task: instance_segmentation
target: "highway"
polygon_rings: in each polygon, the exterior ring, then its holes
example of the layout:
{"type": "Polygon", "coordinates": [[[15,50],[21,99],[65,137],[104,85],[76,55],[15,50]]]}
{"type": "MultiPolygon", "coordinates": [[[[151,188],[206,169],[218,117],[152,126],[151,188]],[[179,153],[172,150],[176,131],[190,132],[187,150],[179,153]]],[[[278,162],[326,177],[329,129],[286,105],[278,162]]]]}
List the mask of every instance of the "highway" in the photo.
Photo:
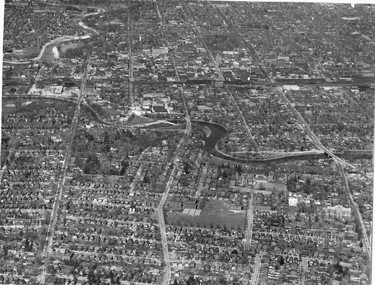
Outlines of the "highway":
{"type": "Polygon", "coordinates": [[[72,126],[70,134],[70,140],[66,146],[64,161],[62,168],[57,191],[56,197],[53,206],[51,218],[47,234],[47,244],[44,250],[43,254],[44,260],[44,264],[42,268],[42,273],[39,279],[40,284],[45,284],[46,268],[49,264],[50,254],[51,256],[54,238],[58,216],[58,212],[62,197],[65,181],[71,158],[72,147],[74,139],[78,125],[80,113],[81,104],[85,94],[86,83],[87,77],[87,73],[89,61],[88,56],[84,63],[85,67],[81,83],[80,94],[77,101],[77,105],[72,122],[72,126]]]}

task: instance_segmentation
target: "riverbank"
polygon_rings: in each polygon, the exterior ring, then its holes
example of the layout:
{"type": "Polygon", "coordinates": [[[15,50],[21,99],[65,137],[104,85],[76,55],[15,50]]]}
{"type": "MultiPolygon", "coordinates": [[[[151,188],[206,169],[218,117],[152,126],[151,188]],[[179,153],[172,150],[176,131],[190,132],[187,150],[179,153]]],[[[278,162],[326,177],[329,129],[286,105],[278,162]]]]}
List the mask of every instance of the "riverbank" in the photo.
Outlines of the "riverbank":
{"type": "Polygon", "coordinates": [[[43,45],[41,50],[38,56],[33,58],[26,61],[3,61],[4,64],[17,65],[27,64],[31,64],[38,61],[43,61],[43,59],[51,59],[52,55],[52,59],[59,56],[54,51],[55,48],[57,51],[57,47],[65,42],[77,41],[82,40],[88,39],[92,37],[92,33],[98,35],[100,35],[98,31],[88,26],[83,22],[85,18],[92,15],[96,15],[103,12],[103,9],[100,9],[96,12],[90,13],[82,15],[81,20],[78,24],[82,29],[87,31],[88,33],[84,35],[80,36],[71,36],[67,35],[59,37],[48,42],[43,45]]]}
{"type": "MultiPolygon", "coordinates": [[[[37,99],[38,100],[52,100],[63,101],[70,104],[77,104],[76,100],[72,99],[65,98],[49,97],[45,97],[34,95],[18,95],[16,96],[4,95],[2,96],[3,100],[16,100],[20,98],[28,99],[33,100],[37,99]]],[[[93,117],[96,122],[107,125],[111,125],[110,124],[102,120],[99,116],[97,112],[88,105],[84,103],[81,103],[81,105],[84,109],[86,111],[90,113],[93,117]]]]}
{"type": "MultiPolygon", "coordinates": [[[[265,157],[261,157],[249,159],[234,157],[224,153],[217,149],[218,142],[226,136],[228,132],[224,127],[217,124],[207,122],[197,121],[192,121],[192,123],[197,124],[204,127],[209,129],[210,133],[205,142],[204,150],[211,154],[212,156],[232,162],[247,164],[255,164],[282,163],[297,160],[307,160],[326,159],[329,157],[322,151],[315,151],[279,153],[275,153],[275,155],[269,154],[265,157]]],[[[342,152],[335,152],[334,154],[342,158],[350,160],[355,159],[372,159],[373,156],[372,151],[367,151],[350,150],[342,152]]]]}

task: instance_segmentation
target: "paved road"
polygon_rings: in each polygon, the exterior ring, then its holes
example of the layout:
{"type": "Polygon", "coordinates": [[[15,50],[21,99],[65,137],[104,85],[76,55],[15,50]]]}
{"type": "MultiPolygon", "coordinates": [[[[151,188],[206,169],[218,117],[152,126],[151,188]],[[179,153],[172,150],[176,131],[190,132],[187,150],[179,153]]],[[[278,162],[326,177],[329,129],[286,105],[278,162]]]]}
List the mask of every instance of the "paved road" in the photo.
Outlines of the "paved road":
{"type": "Polygon", "coordinates": [[[255,262],[254,271],[252,275],[251,276],[251,285],[257,285],[258,283],[260,271],[261,265],[261,259],[264,254],[262,251],[261,253],[257,254],[255,258],[255,262]]]}
{"type": "Polygon", "coordinates": [[[300,284],[303,285],[305,285],[305,281],[306,277],[305,275],[308,270],[308,258],[304,257],[302,257],[301,266],[302,269],[301,280],[300,284]]]}
{"type": "MultiPolygon", "coordinates": [[[[300,113],[296,110],[287,97],[281,87],[277,86],[276,89],[280,97],[295,116],[301,125],[305,132],[310,138],[314,143],[314,144],[328,154],[338,165],[342,176],[345,181],[347,190],[349,196],[351,201],[352,207],[357,213],[358,218],[362,229],[365,248],[370,257],[370,252],[371,248],[366,232],[361,215],[356,204],[355,204],[348,185],[346,175],[344,171],[343,166],[347,166],[355,169],[356,167],[342,159],[337,156],[323,145],[318,137],[313,132],[310,127],[303,118],[300,113]]],[[[238,35],[242,42],[242,45],[247,48],[252,57],[262,71],[268,82],[274,84],[275,80],[269,76],[259,59],[251,45],[248,45],[246,41],[239,35],[238,35]]],[[[223,18],[223,15],[219,15],[219,16],[223,18]]]]}
{"type": "Polygon", "coordinates": [[[10,146],[9,153],[6,160],[5,159],[4,166],[1,168],[0,173],[0,186],[2,185],[3,177],[3,176],[6,171],[8,167],[8,163],[10,163],[18,146],[16,145],[18,144],[17,139],[19,130],[13,130],[11,136],[9,143],[10,146]]]}
{"type": "MultiPolygon", "coordinates": [[[[157,209],[160,230],[162,247],[163,249],[163,255],[165,266],[165,274],[162,280],[162,284],[168,285],[171,280],[171,272],[169,255],[168,248],[168,244],[165,223],[163,209],[169,193],[172,184],[175,176],[179,168],[179,157],[181,154],[181,149],[185,142],[191,134],[191,122],[189,113],[185,98],[183,92],[183,88],[180,86],[179,91],[184,104],[185,113],[186,127],[185,132],[183,137],[180,141],[176,149],[174,157],[172,161],[173,168],[167,183],[158,208],[157,209]]],[[[163,40],[169,47],[169,43],[165,40],[164,33],[165,28],[163,18],[161,14],[159,9],[158,2],[154,0],[156,12],[158,16],[162,29],[161,30],[163,40]]],[[[175,72],[175,75],[178,81],[180,80],[177,68],[175,62],[174,55],[172,52],[172,60],[175,72]]]]}
{"type": "Polygon", "coordinates": [[[166,268],[165,269],[166,274],[163,276],[162,285],[167,285],[170,283],[171,275],[170,262],[169,257],[168,246],[164,216],[163,209],[166,201],[168,197],[169,192],[175,176],[179,168],[179,158],[182,147],[186,139],[186,135],[180,141],[176,149],[175,154],[172,161],[173,168],[166,185],[165,190],[160,201],[160,203],[157,209],[161,239],[162,246],[163,252],[163,256],[166,268]]]}
{"type": "MultiPolygon", "coordinates": [[[[134,95],[133,84],[134,80],[133,69],[132,50],[132,22],[130,12],[130,8],[128,11],[128,27],[127,31],[128,49],[128,57],[129,63],[128,61],[129,75],[129,80],[128,82],[129,86],[130,106],[133,107],[134,103],[134,95]]],[[[131,5],[130,0],[128,2],[128,7],[132,6],[131,5]]]]}
{"type": "Polygon", "coordinates": [[[253,197],[253,193],[248,194],[250,195],[248,202],[247,219],[247,225],[245,234],[245,238],[244,245],[246,250],[248,250],[252,247],[251,246],[253,231],[253,222],[254,216],[253,197]]]}
{"type": "MultiPolygon", "coordinates": [[[[338,164],[347,166],[355,169],[356,167],[335,155],[334,153],[323,145],[320,140],[311,129],[299,112],[296,110],[287,97],[281,87],[276,87],[276,89],[281,98],[289,109],[295,116],[307,135],[308,135],[315,145],[321,149],[330,156],[333,160],[337,162],[338,164]]],[[[268,77],[269,80],[273,82],[272,78],[268,77]]]]}
{"type": "Polygon", "coordinates": [[[179,168],[179,158],[182,153],[182,147],[185,143],[188,136],[188,132],[185,132],[176,149],[175,154],[172,161],[173,168],[166,185],[165,190],[161,198],[160,203],[157,209],[161,239],[162,246],[163,252],[163,256],[166,268],[165,269],[166,274],[163,276],[162,285],[169,285],[171,278],[171,273],[168,246],[165,223],[163,209],[166,201],[168,197],[169,192],[175,176],[179,168]]]}
{"type": "Polygon", "coordinates": [[[201,42],[206,50],[212,61],[214,62],[216,71],[218,76],[219,76],[219,80],[224,81],[224,78],[216,62],[214,57],[205,42],[202,34],[199,27],[197,25],[192,14],[191,8],[189,6],[185,1],[181,0],[180,0],[180,4],[182,5],[184,9],[187,13],[195,28],[195,29],[197,32],[201,42]]]}
{"type": "MultiPolygon", "coordinates": [[[[188,107],[186,103],[186,99],[184,95],[184,92],[183,87],[179,87],[179,91],[184,104],[185,114],[185,119],[187,124],[185,132],[188,135],[192,134],[191,133],[191,121],[188,107]]],[[[164,33],[165,29],[164,20],[162,15],[160,12],[158,2],[157,0],[152,0],[155,4],[156,12],[158,16],[160,22],[161,28],[162,39],[166,46],[171,46],[170,42],[168,42],[165,38],[164,33]]],[[[179,73],[176,64],[175,60],[174,51],[170,53],[174,70],[177,81],[180,81],[179,73]]],[[[182,41],[179,45],[183,43],[182,41]]]]}
{"type": "MultiPolygon", "coordinates": [[[[206,178],[207,172],[208,169],[206,165],[204,165],[202,171],[199,171],[198,178],[198,184],[196,193],[194,197],[195,198],[199,198],[201,196],[201,192],[204,186],[204,182],[206,178]]],[[[196,162],[197,167],[200,167],[199,162],[196,162]]]]}
{"type": "Polygon", "coordinates": [[[242,121],[246,129],[250,140],[254,148],[255,152],[259,152],[259,149],[257,144],[252,134],[251,128],[250,128],[243,115],[243,113],[237,102],[234,97],[229,88],[226,86],[227,93],[229,94],[240,115],[242,121]]]}
{"type": "Polygon", "coordinates": [[[371,124],[374,124],[373,114],[372,112],[368,112],[368,110],[364,109],[358,102],[354,100],[350,94],[346,91],[339,90],[339,92],[347,98],[361,113],[365,115],[371,124]]]}
{"type": "Polygon", "coordinates": [[[185,114],[186,125],[185,134],[187,137],[190,137],[192,131],[191,118],[189,112],[188,105],[187,107],[186,99],[184,93],[184,91],[182,87],[180,87],[180,92],[182,100],[183,100],[185,112],[186,116],[185,114]]]}
{"type": "Polygon", "coordinates": [[[143,159],[144,156],[148,150],[148,148],[141,153],[141,154],[138,159],[138,161],[141,161],[141,163],[131,184],[130,185],[130,190],[129,188],[130,194],[134,195],[134,190],[137,183],[142,179],[141,175],[143,171],[144,167],[149,163],[143,159]]]}
{"type": "Polygon", "coordinates": [[[347,193],[349,197],[352,208],[355,212],[355,216],[357,217],[357,221],[359,224],[361,228],[364,244],[366,252],[367,253],[369,258],[371,258],[371,245],[368,238],[365,225],[364,225],[362,217],[357,205],[354,200],[349,187],[346,175],[342,166],[343,165],[339,165],[339,170],[341,175],[344,180],[345,184],[345,190],[347,193]]]}
{"type": "MultiPolygon", "coordinates": [[[[281,87],[277,86],[276,89],[280,97],[295,116],[301,125],[305,132],[310,138],[314,143],[314,144],[325,152],[338,164],[341,174],[345,180],[347,191],[349,196],[352,203],[352,207],[358,214],[359,220],[362,230],[364,234],[364,242],[368,255],[370,251],[370,245],[363,222],[361,215],[356,204],[355,204],[349,188],[347,182],[346,175],[344,171],[343,166],[347,166],[355,169],[356,167],[342,159],[337,156],[323,145],[320,140],[311,129],[299,112],[294,108],[282,89],[281,87]]],[[[240,38],[244,46],[246,47],[259,67],[262,71],[266,78],[269,83],[275,83],[274,79],[268,75],[256,54],[253,48],[249,44],[248,46],[246,42],[241,36],[240,38]]]]}
{"type": "MultiPolygon", "coordinates": [[[[257,231],[252,232],[255,234],[261,234],[274,236],[279,237],[286,240],[286,238],[293,240],[296,238],[298,238],[302,240],[305,239],[311,239],[315,241],[322,241],[327,240],[327,238],[315,236],[311,236],[307,234],[303,235],[291,234],[285,233],[267,232],[257,231]]],[[[332,235],[330,239],[330,240],[335,241],[337,241],[337,239],[332,235]]]]}
{"type": "MultiPolygon", "coordinates": [[[[201,41],[207,52],[213,62],[220,81],[224,81],[225,80],[220,68],[213,55],[211,51],[206,44],[204,40],[204,38],[192,15],[191,9],[190,9],[189,5],[184,2],[185,1],[180,1],[180,2],[188,13],[189,17],[192,21],[201,41]]],[[[227,86],[225,86],[225,88],[237,110],[239,114],[244,125],[250,140],[255,149],[256,152],[258,152],[258,147],[256,143],[252,134],[251,129],[247,123],[243,115],[242,111],[239,107],[233,95],[227,86]]],[[[224,26],[227,23],[223,20],[224,26]]]]}
{"type": "MultiPolygon", "coordinates": [[[[325,152],[333,159],[338,163],[352,168],[356,168],[337,156],[331,151],[322,144],[320,140],[313,132],[309,126],[297,110],[293,107],[291,103],[280,86],[276,86],[277,93],[284,102],[288,108],[294,115],[306,133],[314,143],[314,144],[325,152]]],[[[241,35],[237,34],[238,37],[241,42],[242,47],[246,48],[249,53],[255,62],[261,70],[266,79],[269,83],[276,84],[275,80],[269,76],[261,62],[258,57],[253,47],[249,44],[247,42],[241,35]]],[[[224,23],[230,23],[226,25],[224,24],[228,32],[231,33],[235,32],[229,18],[228,20],[222,13],[218,13],[219,17],[221,17],[224,23]]],[[[239,15],[240,19],[242,17],[239,15]]]]}
{"type": "Polygon", "coordinates": [[[87,57],[84,64],[85,66],[84,72],[81,83],[80,93],[79,97],[77,101],[77,105],[72,122],[72,126],[70,136],[70,140],[66,147],[64,161],[60,178],[58,186],[56,198],[53,207],[50,225],[49,226],[47,236],[48,238],[47,245],[45,248],[43,253],[44,257],[44,264],[42,269],[42,273],[39,280],[40,284],[45,284],[46,270],[46,266],[48,266],[49,259],[52,252],[52,249],[54,238],[55,233],[59,207],[61,202],[63,191],[67,173],[71,158],[72,147],[73,143],[79,120],[81,104],[85,93],[87,74],[88,65],[89,61],[87,57]]]}
{"type": "MultiPolygon", "coordinates": [[[[186,127],[183,138],[180,141],[176,149],[175,155],[172,161],[173,169],[171,173],[167,183],[158,208],[157,210],[158,214],[160,231],[161,235],[161,240],[163,251],[163,255],[166,268],[165,273],[162,280],[162,285],[166,285],[170,284],[171,278],[171,269],[170,264],[171,262],[169,257],[168,246],[164,216],[163,209],[169,193],[172,184],[179,167],[179,157],[181,154],[181,148],[190,135],[191,133],[191,122],[189,113],[182,87],[180,87],[179,91],[184,104],[185,113],[186,127]]],[[[164,21],[160,12],[157,1],[154,1],[156,8],[157,13],[162,27],[162,36],[164,41],[169,45],[169,43],[164,40],[164,21]]],[[[177,70],[173,53],[172,54],[172,60],[177,80],[179,80],[179,75],[177,70]]]]}

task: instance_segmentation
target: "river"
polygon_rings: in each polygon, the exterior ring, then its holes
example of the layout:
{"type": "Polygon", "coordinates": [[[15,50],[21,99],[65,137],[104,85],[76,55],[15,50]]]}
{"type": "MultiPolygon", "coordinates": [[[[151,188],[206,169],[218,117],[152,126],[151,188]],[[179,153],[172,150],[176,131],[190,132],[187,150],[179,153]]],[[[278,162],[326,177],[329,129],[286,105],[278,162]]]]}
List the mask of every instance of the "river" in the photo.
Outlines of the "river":
{"type": "Polygon", "coordinates": [[[30,64],[36,61],[38,61],[42,58],[45,51],[48,46],[52,45],[55,47],[62,44],[62,43],[67,42],[80,40],[87,39],[91,38],[91,33],[94,33],[98,35],[99,33],[98,31],[88,26],[83,22],[85,18],[92,15],[96,15],[104,11],[104,10],[101,9],[96,12],[82,15],[82,21],[79,22],[78,25],[85,30],[89,31],[89,33],[82,36],[73,36],[67,35],[59,37],[48,42],[44,44],[38,56],[27,61],[3,61],[3,63],[8,64],[20,65],[25,64],[30,64]]]}
{"type": "MultiPolygon", "coordinates": [[[[284,155],[279,155],[249,159],[233,157],[222,152],[217,150],[217,143],[227,135],[228,131],[222,126],[217,124],[206,122],[200,121],[196,121],[192,120],[192,123],[208,128],[210,132],[209,136],[205,139],[205,143],[204,150],[211,154],[211,155],[225,160],[230,161],[247,164],[262,164],[277,163],[281,163],[298,160],[306,160],[327,159],[327,156],[323,153],[306,152],[304,153],[299,152],[291,153],[287,153],[284,155]]],[[[345,152],[336,153],[334,154],[345,159],[372,159],[372,152],[345,151],[345,152]]]]}

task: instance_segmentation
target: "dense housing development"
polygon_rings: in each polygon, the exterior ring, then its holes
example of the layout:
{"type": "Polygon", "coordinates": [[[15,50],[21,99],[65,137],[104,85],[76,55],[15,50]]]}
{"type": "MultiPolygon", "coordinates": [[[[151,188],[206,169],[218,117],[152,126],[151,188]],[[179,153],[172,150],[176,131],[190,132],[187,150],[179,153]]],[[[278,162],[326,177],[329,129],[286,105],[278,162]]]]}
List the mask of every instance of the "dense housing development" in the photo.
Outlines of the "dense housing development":
{"type": "Polygon", "coordinates": [[[375,51],[375,6],[315,3],[276,3],[175,0],[71,0],[35,1],[5,0],[4,20],[0,192],[0,284],[134,284],[187,285],[210,284],[256,285],[281,284],[324,285],[371,284],[372,217],[375,51]]]}

